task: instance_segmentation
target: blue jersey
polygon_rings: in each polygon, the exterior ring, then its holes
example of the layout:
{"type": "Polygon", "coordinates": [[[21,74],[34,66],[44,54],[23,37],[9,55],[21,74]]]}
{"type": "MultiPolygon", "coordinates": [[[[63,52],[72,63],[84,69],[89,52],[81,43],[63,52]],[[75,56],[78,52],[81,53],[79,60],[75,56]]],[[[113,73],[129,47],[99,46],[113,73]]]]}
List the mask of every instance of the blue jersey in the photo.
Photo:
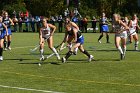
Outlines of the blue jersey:
{"type": "Polygon", "coordinates": [[[9,17],[5,17],[7,18],[3,18],[3,23],[8,27],[6,28],[10,28],[11,21],[10,23],[9,17]]]}
{"type": "Polygon", "coordinates": [[[0,39],[3,39],[4,37],[4,30],[3,32],[4,28],[2,23],[0,23],[0,39]]]}

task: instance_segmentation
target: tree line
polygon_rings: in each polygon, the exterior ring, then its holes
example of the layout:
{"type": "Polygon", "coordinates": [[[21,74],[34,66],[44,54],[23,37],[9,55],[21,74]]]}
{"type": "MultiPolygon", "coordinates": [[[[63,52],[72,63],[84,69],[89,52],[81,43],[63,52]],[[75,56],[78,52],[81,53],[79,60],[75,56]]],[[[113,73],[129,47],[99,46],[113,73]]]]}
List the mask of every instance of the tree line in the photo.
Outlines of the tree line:
{"type": "Polygon", "coordinates": [[[0,0],[0,8],[1,10],[5,10],[12,14],[14,10],[18,12],[20,11],[25,12],[27,10],[33,15],[44,16],[48,16],[46,17],[53,16],[63,14],[65,9],[68,8],[70,9],[68,10],[74,10],[72,9],[77,8],[81,15],[86,16],[100,16],[101,13],[104,12],[108,15],[106,16],[110,16],[114,13],[119,13],[124,16],[133,14],[134,13],[139,13],[140,11],[140,7],[138,5],[138,0],[0,0]],[[69,4],[66,3],[69,1],[69,4]]]}

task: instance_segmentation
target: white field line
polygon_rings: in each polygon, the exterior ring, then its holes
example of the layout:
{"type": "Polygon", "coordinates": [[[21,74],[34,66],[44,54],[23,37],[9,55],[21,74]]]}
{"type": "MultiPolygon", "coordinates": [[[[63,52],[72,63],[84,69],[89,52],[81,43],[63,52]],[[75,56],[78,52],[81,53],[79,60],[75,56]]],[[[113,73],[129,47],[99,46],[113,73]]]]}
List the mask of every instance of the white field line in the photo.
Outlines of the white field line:
{"type": "Polygon", "coordinates": [[[14,47],[11,49],[16,49],[27,48],[35,47],[35,45],[33,46],[28,46],[18,47],[14,47]]]}
{"type": "Polygon", "coordinates": [[[0,87],[4,88],[8,88],[21,90],[31,91],[38,92],[51,93],[65,93],[63,92],[59,92],[51,91],[43,90],[33,89],[27,88],[15,87],[10,86],[0,85],[0,87]]]}

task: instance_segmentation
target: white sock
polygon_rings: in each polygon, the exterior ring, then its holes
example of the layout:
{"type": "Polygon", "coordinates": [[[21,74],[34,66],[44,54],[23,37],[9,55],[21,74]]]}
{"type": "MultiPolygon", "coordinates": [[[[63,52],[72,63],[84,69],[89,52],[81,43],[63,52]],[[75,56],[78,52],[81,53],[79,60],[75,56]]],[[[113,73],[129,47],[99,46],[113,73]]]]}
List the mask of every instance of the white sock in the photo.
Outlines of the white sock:
{"type": "Polygon", "coordinates": [[[139,41],[136,41],[135,43],[135,47],[138,47],[139,41]]]}
{"type": "Polygon", "coordinates": [[[123,49],[123,52],[125,55],[126,51],[126,45],[123,49]]]}
{"type": "Polygon", "coordinates": [[[118,49],[121,54],[123,54],[122,48],[119,46],[118,49]]]}
{"type": "Polygon", "coordinates": [[[59,55],[55,48],[53,46],[52,51],[57,55],[59,55]]]}
{"type": "Polygon", "coordinates": [[[77,53],[78,49],[78,46],[77,49],[76,47],[74,51],[77,53]]]}
{"type": "Polygon", "coordinates": [[[42,56],[44,52],[44,49],[40,49],[40,55],[42,56]]]}

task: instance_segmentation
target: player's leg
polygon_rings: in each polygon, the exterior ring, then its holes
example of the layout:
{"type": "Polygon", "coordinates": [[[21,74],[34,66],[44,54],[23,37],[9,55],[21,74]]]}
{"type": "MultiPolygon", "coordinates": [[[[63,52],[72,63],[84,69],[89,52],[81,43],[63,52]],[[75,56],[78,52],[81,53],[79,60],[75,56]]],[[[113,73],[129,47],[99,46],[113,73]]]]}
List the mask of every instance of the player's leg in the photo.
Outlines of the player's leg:
{"type": "Polygon", "coordinates": [[[40,45],[40,60],[44,60],[44,54],[43,56],[44,52],[44,42],[45,44],[44,38],[42,38],[43,40],[41,44],[40,45]]]}
{"type": "Polygon", "coordinates": [[[102,31],[101,34],[98,39],[98,42],[101,43],[101,41],[100,41],[104,35],[104,33],[102,31]]]}
{"type": "Polygon", "coordinates": [[[106,32],[106,37],[107,43],[111,43],[109,41],[109,34],[110,33],[106,32]]]}
{"type": "Polygon", "coordinates": [[[126,50],[126,38],[122,38],[121,40],[122,44],[123,56],[123,60],[125,58],[126,50]]]}
{"type": "Polygon", "coordinates": [[[138,35],[136,34],[134,35],[133,36],[133,37],[135,41],[135,45],[133,46],[135,46],[135,50],[138,50],[138,46],[139,42],[138,39],[138,35]]]}
{"type": "Polygon", "coordinates": [[[11,50],[11,46],[10,48],[11,42],[11,35],[8,35],[7,38],[7,42],[8,40],[7,45],[7,49],[11,50]]]}
{"type": "Polygon", "coordinates": [[[80,44],[79,49],[79,50],[87,56],[88,56],[88,60],[89,62],[92,61],[93,57],[94,59],[93,55],[89,54],[89,52],[84,49],[82,44],[81,46],[80,44]]]}
{"type": "Polygon", "coordinates": [[[73,53],[74,49],[80,46],[80,43],[76,43],[75,46],[74,44],[70,51],[66,53],[66,56],[62,58],[62,62],[65,63],[67,61],[65,60],[69,60],[68,59],[73,53]]]}
{"type": "Polygon", "coordinates": [[[59,59],[60,61],[60,57],[57,51],[53,46],[53,37],[51,35],[50,38],[46,41],[48,42],[48,46],[56,55],[58,60],[59,59]]]}
{"type": "Polygon", "coordinates": [[[116,36],[115,39],[115,45],[119,52],[120,52],[121,60],[123,59],[123,51],[120,45],[121,38],[116,36]]]}
{"type": "Polygon", "coordinates": [[[0,61],[4,60],[3,59],[3,43],[4,39],[0,39],[0,61]]]}

